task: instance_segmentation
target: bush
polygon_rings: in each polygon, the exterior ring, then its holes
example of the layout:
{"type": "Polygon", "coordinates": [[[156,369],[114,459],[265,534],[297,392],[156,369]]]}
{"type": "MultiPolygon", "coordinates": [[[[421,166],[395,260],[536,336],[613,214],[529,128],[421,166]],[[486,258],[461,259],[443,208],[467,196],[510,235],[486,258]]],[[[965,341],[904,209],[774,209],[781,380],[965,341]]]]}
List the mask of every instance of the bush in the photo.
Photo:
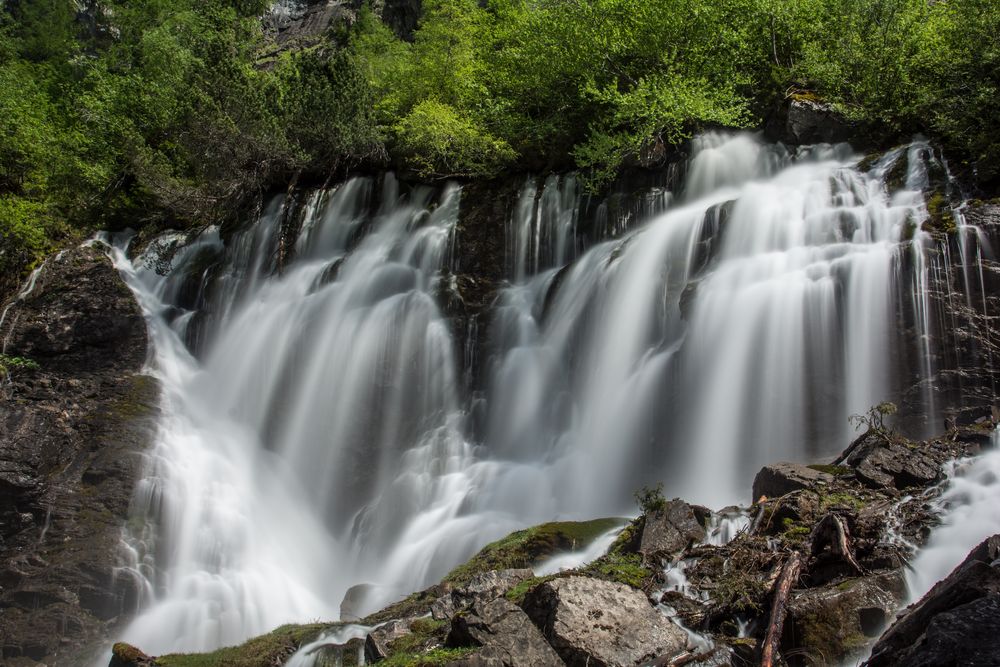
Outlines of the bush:
{"type": "Polygon", "coordinates": [[[488,177],[494,175],[515,158],[515,153],[505,141],[497,139],[468,119],[461,116],[452,106],[433,100],[426,100],[416,106],[393,127],[395,147],[407,166],[423,178],[470,177],[488,177]]]}

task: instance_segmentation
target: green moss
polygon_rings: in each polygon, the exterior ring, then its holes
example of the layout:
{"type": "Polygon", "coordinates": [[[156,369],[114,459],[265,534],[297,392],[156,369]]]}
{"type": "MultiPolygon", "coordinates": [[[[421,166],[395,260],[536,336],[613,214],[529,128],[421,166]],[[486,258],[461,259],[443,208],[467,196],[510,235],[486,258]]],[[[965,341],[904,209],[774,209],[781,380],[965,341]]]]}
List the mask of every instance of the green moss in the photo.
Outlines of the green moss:
{"type": "Polygon", "coordinates": [[[270,633],[250,640],[240,646],[223,648],[209,653],[189,654],[171,654],[158,657],[154,663],[161,667],[271,667],[275,664],[282,664],[301,646],[317,638],[321,632],[337,625],[326,623],[315,623],[303,625],[288,625],[282,626],[270,633]]]}
{"type": "Polygon", "coordinates": [[[391,655],[400,654],[420,654],[431,648],[442,645],[450,627],[450,623],[444,620],[440,621],[429,618],[421,618],[413,621],[410,625],[410,633],[403,636],[391,643],[389,647],[391,655]]]}
{"type": "Polygon", "coordinates": [[[942,192],[938,191],[933,194],[927,199],[926,206],[929,216],[928,220],[924,224],[925,230],[929,232],[936,232],[948,234],[956,231],[957,227],[951,207],[946,197],[942,192]]]}
{"type": "Polygon", "coordinates": [[[523,602],[526,594],[540,584],[553,579],[559,575],[548,575],[541,577],[532,577],[516,585],[506,592],[505,597],[512,602],[519,605],[523,602]]]}
{"type": "Polygon", "coordinates": [[[824,511],[832,507],[843,507],[855,510],[861,510],[865,505],[864,500],[853,494],[844,492],[835,492],[837,493],[823,494],[820,495],[820,511],[824,511]]]}
{"type": "Polygon", "coordinates": [[[609,553],[632,553],[637,552],[645,522],[645,516],[641,515],[627,524],[622,530],[609,548],[609,553]]]}
{"type": "Polygon", "coordinates": [[[437,648],[424,653],[397,653],[378,663],[382,667],[434,667],[447,664],[453,661],[459,660],[475,652],[476,648],[466,647],[460,648],[437,648]]]}
{"type": "Polygon", "coordinates": [[[545,558],[559,552],[582,549],[599,537],[623,522],[620,518],[605,518],[583,522],[553,522],[514,532],[506,537],[488,545],[467,562],[451,571],[442,582],[455,586],[465,586],[476,574],[494,570],[532,567],[545,558]]]}
{"type": "Polygon", "coordinates": [[[841,476],[851,474],[852,470],[848,466],[825,464],[812,464],[807,466],[808,468],[836,476],[841,476]]]}
{"type": "Polygon", "coordinates": [[[642,565],[642,557],[638,554],[609,553],[579,570],[583,574],[601,579],[618,582],[636,588],[643,589],[652,577],[654,572],[642,565]]]}

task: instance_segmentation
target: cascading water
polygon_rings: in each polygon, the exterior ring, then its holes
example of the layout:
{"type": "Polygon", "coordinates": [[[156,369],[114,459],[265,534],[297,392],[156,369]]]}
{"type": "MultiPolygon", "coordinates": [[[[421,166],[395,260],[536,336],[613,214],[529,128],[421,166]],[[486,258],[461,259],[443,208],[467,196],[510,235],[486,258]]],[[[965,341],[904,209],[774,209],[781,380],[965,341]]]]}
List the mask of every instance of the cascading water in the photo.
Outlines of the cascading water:
{"type": "MultiPolygon", "coordinates": [[[[898,392],[889,364],[895,349],[913,344],[894,335],[893,322],[901,310],[914,309],[919,346],[928,344],[926,269],[922,263],[927,236],[919,227],[927,215],[916,177],[924,167],[913,150],[889,153],[866,174],[858,171],[847,148],[817,147],[794,156],[749,137],[709,135],[698,142],[679,204],[621,238],[596,246],[558,276],[544,271],[508,291],[494,319],[504,351],[495,357],[488,438],[493,455],[549,461],[566,505],[586,514],[628,511],[631,492],[643,483],[666,479],[671,493],[716,506],[739,499],[751,472],[770,460],[814,456],[839,450],[849,437],[847,418],[898,392]],[[889,197],[884,181],[887,172],[909,157],[907,187],[889,197]],[[912,285],[903,285],[905,263],[913,264],[912,285]],[[896,293],[903,292],[913,301],[898,302],[896,293]]],[[[930,374],[929,351],[919,349],[924,377],[930,374]]]]}
{"type": "Polygon", "coordinates": [[[380,212],[370,215],[372,181],[357,178],[330,192],[317,193],[307,209],[295,246],[298,257],[272,278],[281,248],[280,222],[287,209],[279,200],[266,209],[259,222],[233,239],[225,271],[205,306],[218,314],[218,327],[200,364],[186,350],[181,341],[190,317],[164,305],[192,260],[204,251],[218,251],[217,231],[210,230],[173,257],[172,271],[161,277],[141,260],[133,268],[119,251],[118,262],[149,315],[157,357],[155,367],[164,387],[164,416],[146,475],[137,494],[136,517],[128,538],[141,574],[152,583],[153,599],[124,635],[153,651],[202,650],[239,641],[292,619],[337,617],[337,604],[351,584],[374,580],[384,585],[383,597],[395,597],[429,577],[439,577],[456,557],[517,524],[501,518],[477,529],[473,519],[450,521],[476,478],[469,469],[469,451],[460,434],[451,338],[431,295],[458,211],[459,189],[447,188],[435,202],[429,189],[400,200],[391,179],[387,179],[380,212]],[[349,247],[363,227],[369,228],[356,247],[349,247]]]}
{"type": "Polygon", "coordinates": [[[942,510],[942,525],[934,529],[927,543],[917,554],[907,572],[907,582],[910,602],[917,601],[937,582],[944,578],[963,561],[971,549],[987,538],[1000,532],[1000,431],[994,431],[992,449],[973,459],[956,461],[950,464],[945,491],[936,503],[942,510]]]}
{"type": "MultiPolygon", "coordinates": [[[[468,418],[474,389],[456,367],[461,352],[436,301],[459,213],[460,188],[404,190],[392,179],[355,178],[331,190],[274,198],[254,223],[225,240],[212,228],[192,241],[164,236],[132,264],[119,248],[115,258],[148,315],[156,356],[152,365],[164,388],[163,417],[126,536],[134,573],[150,587],[146,606],[124,636],[152,653],[229,645],[288,621],[338,617],[337,605],[351,585],[367,583],[369,610],[434,581],[485,543],[520,527],[549,520],[632,514],[632,494],[641,485],[662,480],[668,493],[718,507],[745,498],[753,471],[768,461],[832,454],[849,440],[847,417],[900,392],[899,357],[917,359],[921,378],[933,371],[928,275],[939,268],[925,259],[932,241],[920,227],[928,215],[920,190],[926,143],[888,154],[863,173],[846,147],[817,146],[794,154],[746,135],[708,135],[696,141],[683,189],[651,199],[649,220],[609,219],[607,203],[597,206],[593,238],[619,234],[586,250],[582,197],[572,176],[527,181],[506,230],[508,286],[489,313],[489,348],[474,409],[484,416],[474,436],[468,418]],[[885,181],[903,165],[904,186],[890,195],[885,181]],[[916,341],[897,334],[896,321],[911,322],[916,341]]],[[[728,539],[745,519],[734,512],[716,539],[728,539]]],[[[980,253],[977,235],[969,232],[965,253],[980,253]]]]}

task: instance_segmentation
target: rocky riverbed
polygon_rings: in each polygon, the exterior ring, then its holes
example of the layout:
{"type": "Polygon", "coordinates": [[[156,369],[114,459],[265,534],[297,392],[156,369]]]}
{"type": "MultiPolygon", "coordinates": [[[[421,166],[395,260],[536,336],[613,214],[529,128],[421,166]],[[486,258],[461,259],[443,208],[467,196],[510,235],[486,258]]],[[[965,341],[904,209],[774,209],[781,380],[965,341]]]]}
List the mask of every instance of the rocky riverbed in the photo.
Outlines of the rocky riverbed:
{"type": "Polygon", "coordinates": [[[782,462],[764,467],[754,480],[752,505],[715,512],[676,499],[667,501],[653,489],[643,494],[644,514],[626,524],[605,554],[582,566],[542,575],[542,563],[558,552],[581,551],[615,521],[547,524],[520,531],[490,545],[436,585],[355,622],[288,626],[243,645],[209,654],[150,657],[125,644],[116,645],[111,665],[228,665],[237,666],[350,664],[489,666],[552,665],[833,665],[862,660],[878,641],[871,665],[940,665],[942,656],[963,656],[959,664],[994,664],[1000,653],[990,642],[990,611],[997,603],[997,537],[978,547],[949,579],[940,584],[893,625],[895,614],[907,597],[904,569],[915,548],[923,544],[938,519],[932,502],[942,489],[943,464],[958,457],[974,456],[990,444],[994,421],[986,416],[925,442],[913,442],[879,425],[868,429],[833,463],[810,465],[782,462]]]}

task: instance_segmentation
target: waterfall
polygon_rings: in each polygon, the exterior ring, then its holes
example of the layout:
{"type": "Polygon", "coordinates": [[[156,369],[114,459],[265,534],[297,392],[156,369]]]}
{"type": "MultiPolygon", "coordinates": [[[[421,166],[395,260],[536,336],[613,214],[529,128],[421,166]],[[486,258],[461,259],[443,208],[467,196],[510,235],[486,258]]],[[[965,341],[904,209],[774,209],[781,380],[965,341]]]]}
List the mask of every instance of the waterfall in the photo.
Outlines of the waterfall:
{"type": "MultiPolygon", "coordinates": [[[[708,134],[695,141],[679,187],[653,190],[638,209],[590,201],[572,175],[525,180],[504,229],[506,283],[482,325],[467,328],[489,342],[477,388],[459,365],[477,341],[457,341],[440,304],[461,209],[461,187],[409,187],[391,177],[356,177],[338,186],[276,196],[236,232],[209,228],[194,237],[163,235],[130,261],[127,238],[110,239],[115,261],[146,313],[155,352],[149,366],[163,384],[162,418],[124,537],[129,571],[149,593],[124,638],[152,653],[203,650],[236,643],[286,622],[338,618],[338,604],[350,587],[364,583],[370,611],[435,581],[485,543],[518,528],[549,520],[633,515],[632,494],[642,485],[664,481],[667,493],[716,507],[748,500],[750,480],[760,465],[779,459],[812,459],[838,452],[851,437],[847,418],[925,378],[924,412],[935,411],[929,381],[936,367],[932,283],[956,271],[936,258],[922,191],[934,158],[925,141],[888,153],[865,170],[847,146],[817,146],[792,152],[749,135],[708,134]]],[[[964,258],[984,251],[983,236],[962,226],[961,276],[975,280],[964,258]]]]}

